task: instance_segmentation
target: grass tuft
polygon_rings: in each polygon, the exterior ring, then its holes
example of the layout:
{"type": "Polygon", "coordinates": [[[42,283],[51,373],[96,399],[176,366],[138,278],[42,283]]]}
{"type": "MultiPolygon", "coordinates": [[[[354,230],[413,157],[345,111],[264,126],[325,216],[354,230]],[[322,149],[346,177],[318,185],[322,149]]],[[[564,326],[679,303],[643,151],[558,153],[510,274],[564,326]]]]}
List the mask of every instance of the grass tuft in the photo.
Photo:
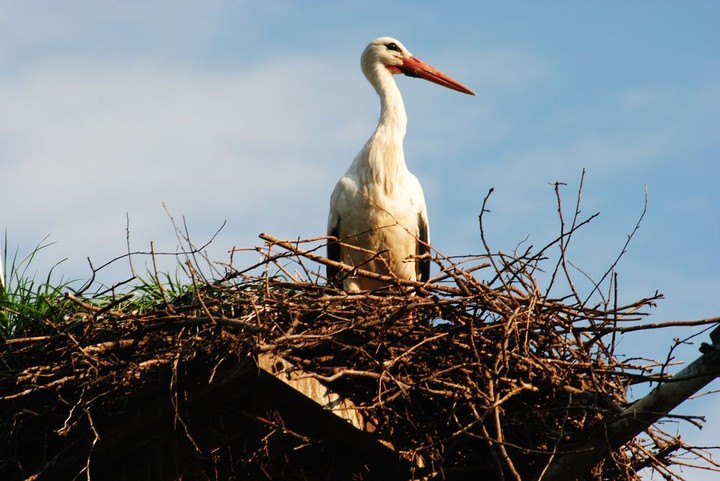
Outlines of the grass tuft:
{"type": "MultiPolygon", "coordinates": [[[[64,262],[64,259],[56,263],[48,272],[46,276],[38,279],[36,274],[31,271],[32,266],[39,253],[51,246],[45,237],[26,257],[21,257],[19,251],[16,249],[10,262],[0,263],[4,269],[1,277],[3,281],[0,285],[0,339],[45,333],[50,325],[56,325],[64,321],[64,313],[57,307],[63,302],[65,297],[64,293],[72,288],[73,282],[62,278],[55,280],[55,269],[64,262]]],[[[7,261],[8,257],[7,243],[7,233],[5,239],[5,248],[1,256],[7,261]]]]}

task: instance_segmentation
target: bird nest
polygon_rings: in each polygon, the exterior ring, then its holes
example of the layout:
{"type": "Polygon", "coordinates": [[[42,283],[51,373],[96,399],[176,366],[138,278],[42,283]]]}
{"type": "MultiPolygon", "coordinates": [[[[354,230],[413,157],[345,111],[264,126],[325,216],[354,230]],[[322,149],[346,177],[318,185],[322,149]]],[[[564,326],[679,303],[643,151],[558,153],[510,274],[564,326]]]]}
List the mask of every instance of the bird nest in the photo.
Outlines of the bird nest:
{"type": "MultiPolygon", "coordinates": [[[[265,235],[261,262],[242,271],[227,264],[221,280],[202,279],[197,264],[187,263],[193,283],[184,295],[159,301],[153,310],[132,310],[126,295],[107,296],[100,300],[73,294],[59,307],[65,321],[50,324],[46,335],[8,340],[0,357],[0,469],[3,479],[313,479],[465,479],[541,479],[553,459],[618,415],[628,404],[629,385],[659,379],[651,362],[632,362],[616,354],[615,336],[636,326],[660,295],[621,305],[615,296],[602,296],[596,283],[591,296],[580,296],[569,276],[564,246],[582,222],[575,222],[554,241],[536,253],[490,253],[456,259],[435,255],[438,274],[428,284],[394,279],[388,292],[346,293],[325,284],[317,266],[330,261],[317,254],[325,240],[286,242],[265,235]],[[265,354],[284,361],[348,401],[364,420],[366,438],[354,438],[327,426],[331,423],[261,375],[256,360],[265,354]],[[548,282],[542,289],[535,275],[544,266],[548,282]],[[563,284],[566,295],[553,297],[554,288],[563,284]],[[556,261],[547,259],[551,248],[560,252],[556,261]]],[[[673,472],[673,463],[686,464],[681,455],[707,456],[654,425],[596,463],[586,480],[637,480],[639,469],[652,468],[669,479],[682,479],[673,472]]]]}

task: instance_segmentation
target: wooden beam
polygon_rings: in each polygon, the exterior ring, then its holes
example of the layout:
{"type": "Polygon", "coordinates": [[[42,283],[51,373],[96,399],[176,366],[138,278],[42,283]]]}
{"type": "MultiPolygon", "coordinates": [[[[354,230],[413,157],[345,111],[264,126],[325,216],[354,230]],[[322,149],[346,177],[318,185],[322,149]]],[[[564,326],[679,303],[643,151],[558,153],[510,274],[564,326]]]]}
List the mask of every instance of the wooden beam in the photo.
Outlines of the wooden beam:
{"type": "Polygon", "coordinates": [[[258,355],[258,367],[311,399],[324,409],[347,421],[356,428],[365,431],[373,431],[375,426],[370,426],[358,409],[351,401],[340,396],[310,374],[295,366],[281,357],[271,353],[263,353],[258,355]]]}
{"type": "Polygon", "coordinates": [[[316,436],[320,434],[325,441],[338,442],[352,449],[357,459],[364,459],[372,479],[407,479],[410,472],[410,464],[394,451],[391,444],[380,440],[369,433],[375,427],[370,425],[350,400],[344,399],[307,373],[293,366],[287,361],[273,354],[261,354],[258,358],[258,365],[261,369],[256,387],[279,411],[284,420],[300,432],[316,436]]]}

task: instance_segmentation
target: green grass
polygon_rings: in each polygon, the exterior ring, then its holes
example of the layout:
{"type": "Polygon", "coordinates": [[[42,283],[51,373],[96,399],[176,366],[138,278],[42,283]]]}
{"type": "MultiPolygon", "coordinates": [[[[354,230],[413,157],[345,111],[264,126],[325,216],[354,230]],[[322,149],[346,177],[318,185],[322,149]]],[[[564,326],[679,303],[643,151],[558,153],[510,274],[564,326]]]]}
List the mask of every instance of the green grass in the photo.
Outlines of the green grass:
{"type": "Polygon", "coordinates": [[[7,234],[5,240],[5,248],[2,254],[3,282],[0,286],[0,339],[40,334],[46,331],[49,323],[63,322],[63,314],[56,307],[62,303],[65,297],[64,293],[71,289],[73,282],[61,278],[56,280],[55,270],[63,261],[56,263],[44,277],[38,278],[36,273],[31,270],[36,257],[43,251],[52,245],[45,237],[27,256],[21,257],[17,248],[8,263],[7,234]]]}
{"type": "Polygon", "coordinates": [[[178,266],[174,274],[166,272],[152,272],[148,269],[145,277],[138,276],[134,277],[137,282],[131,292],[136,295],[133,299],[133,307],[137,310],[147,310],[156,308],[160,305],[173,303],[180,299],[186,299],[193,295],[195,291],[195,287],[190,282],[191,277],[187,267],[179,261],[178,266]]]}
{"type": "Polygon", "coordinates": [[[205,279],[197,280],[193,269],[179,261],[174,273],[163,272],[147,269],[144,276],[134,275],[128,288],[120,292],[113,288],[107,289],[102,286],[93,294],[85,293],[88,286],[77,280],[68,280],[55,274],[64,260],[59,261],[44,275],[38,275],[34,267],[40,254],[52,245],[45,237],[29,254],[22,256],[17,249],[9,258],[6,234],[4,251],[0,253],[0,340],[12,338],[39,336],[55,332],[64,325],[86,318],[72,315],[80,308],[75,301],[79,298],[85,303],[101,308],[110,307],[114,310],[138,314],[176,303],[191,303],[199,286],[208,283],[205,279]],[[67,293],[75,295],[75,299],[68,299],[67,293]]]}

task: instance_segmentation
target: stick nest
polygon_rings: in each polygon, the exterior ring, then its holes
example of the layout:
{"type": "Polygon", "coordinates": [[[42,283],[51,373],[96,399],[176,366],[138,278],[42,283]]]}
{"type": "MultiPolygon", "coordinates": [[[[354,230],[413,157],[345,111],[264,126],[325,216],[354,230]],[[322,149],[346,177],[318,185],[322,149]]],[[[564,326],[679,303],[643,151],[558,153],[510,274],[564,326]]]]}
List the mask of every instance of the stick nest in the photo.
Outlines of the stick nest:
{"type": "MultiPolygon", "coordinates": [[[[99,300],[72,294],[58,307],[64,322],[49,321],[46,335],[6,340],[0,371],[0,469],[3,479],[71,479],[77,476],[100,479],[363,479],[372,475],[372,461],[312,429],[298,429],[257,382],[255,359],[263,352],[280,356],[354,403],[373,428],[372,436],[393,447],[411,479],[454,479],[481,474],[488,479],[536,480],[565,445],[583,437],[626,407],[629,385],[656,379],[652,363],[635,364],[615,354],[615,338],[644,315],[660,295],[621,305],[614,295],[602,295],[596,283],[589,297],[581,297],[569,277],[564,252],[574,226],[538,253],[484,254],[458,260],[435,256],[439,273],[428,285],[397,280],[388,292],[348,294],[324,284],[318,271],[322,241],[283,242],[266,235],[260,263],[242,271],[228,265],[221,280],[202,279],[191,254],[187,265],[193,284],[183,295],[172,297],[166,291],[153,309],[137,310],[126,295],[107,296],[99,300]],[[559,247],[560,257],[545,270],[548,286],[542,290],[536,277],[549,249],[559,247]],[[562,283],[568,294],[553,298],[552,291],[562,283]]],[[[668,479],[681,479],[672,469],[680,454],[706,455],[654,426],[603,460],[586,478],[594,480],[639,480],[638,470],[652,468],[668,479]]]]}

